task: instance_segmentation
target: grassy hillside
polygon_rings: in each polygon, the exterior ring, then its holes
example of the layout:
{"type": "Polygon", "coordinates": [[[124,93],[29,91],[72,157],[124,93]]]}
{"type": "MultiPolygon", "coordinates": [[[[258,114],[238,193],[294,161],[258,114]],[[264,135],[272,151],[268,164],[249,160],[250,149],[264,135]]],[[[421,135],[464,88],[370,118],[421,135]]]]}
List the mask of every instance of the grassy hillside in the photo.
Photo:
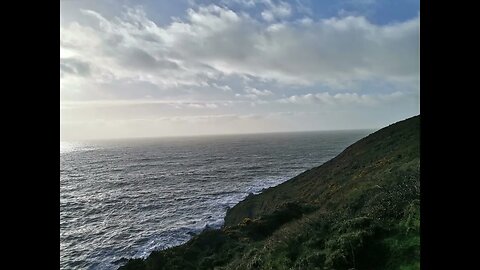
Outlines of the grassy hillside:
{"type": "Polygon", "coordinates": [[[384,128],[356,142],[336,157],[322,165],[307,171],[278,186],[266,190],[258,195],[248,197],[227,212],[224,228],[217,230],[208,230],[196,236],[184,245],[153,253],[145,260],[138,259],[130,260],[121,270],[141,269],[329,269],[419,269],[420,245],[419,227],[420,223],[420,173],[419,140],[420,134],[419,115],[384,128]]]}

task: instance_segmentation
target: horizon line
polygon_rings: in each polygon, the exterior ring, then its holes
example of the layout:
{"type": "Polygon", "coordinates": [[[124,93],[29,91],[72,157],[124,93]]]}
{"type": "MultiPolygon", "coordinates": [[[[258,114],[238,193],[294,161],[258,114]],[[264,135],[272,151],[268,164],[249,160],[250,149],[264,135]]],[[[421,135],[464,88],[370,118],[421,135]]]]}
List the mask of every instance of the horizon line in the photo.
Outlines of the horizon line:
{"type": "Polygon", "coordinates": [[[372,131],[377,130],[382,128],[378,127],[376,128],[369,128],[347,129],[342,129],[320,130],[315,130],[281,131],[257,132],[233,133],[220,133],[202,134],[182,135],[150,136],[126,137],[101,138],[80,139],[66,140],[60,140],[60,142],[76,142],[99,141],[122,140],[147,139],[151,139],[174,138],[181,138],[204,137],[224,136],[247,135],[263,135],[270,134],[293,133],[321,132],[333,132],[356,131],[372,131]]]}

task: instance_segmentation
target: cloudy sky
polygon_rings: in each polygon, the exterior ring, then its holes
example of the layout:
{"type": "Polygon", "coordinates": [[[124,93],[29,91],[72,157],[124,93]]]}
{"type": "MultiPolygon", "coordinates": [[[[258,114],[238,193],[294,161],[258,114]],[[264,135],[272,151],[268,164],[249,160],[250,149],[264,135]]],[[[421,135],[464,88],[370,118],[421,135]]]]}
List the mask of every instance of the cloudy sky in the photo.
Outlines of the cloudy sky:
{"type": "Polygon", "coordinates": [[[187,0],[167,1],[139,0],[65,0],[61,3],[60,24],[60,116],[61,140],[67,140],[212,134],[345,129],[378,128],[419,113],[419,0],[326,0],[322,1],[306,0],[277,1],[273,0],[187,0]]]}

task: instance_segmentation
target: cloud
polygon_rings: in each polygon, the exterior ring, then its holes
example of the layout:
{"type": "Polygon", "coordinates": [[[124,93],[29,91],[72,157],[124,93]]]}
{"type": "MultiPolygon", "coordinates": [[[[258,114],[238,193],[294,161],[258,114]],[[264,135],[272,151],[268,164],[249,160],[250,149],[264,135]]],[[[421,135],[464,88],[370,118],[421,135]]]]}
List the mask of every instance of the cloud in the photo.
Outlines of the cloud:
{"type": "Polygon", "coordinates": [[[302,95],[295,95],[285,98],[277,100],[279,103],[304,104],[316,104],[331,105],[344,105],[355,104],[367,106],[377,105],[383,103],[392,101],[397,100],[404,97],[405,93],[397,92],[386,94],[369,95],[354,93],[343,93],[331,94],[326,92],[324,93],[318,93],[314,94],[310,93],[302,95]]]}
{"type": "Polygon", "coordinates": [[[353,13],[342,13],[330,18],[320,19],[314,17],[303,1],[240,0],[225,0],[223,5],[194,5],[181,16],[161,25],[141,7],[126,7],[122,14],[101,13],[90,7],[81,11],[78,19],[62,20],[60,28],[60,68],[61,110],[64,136],[76,137],[83,123],[92,130],[83,132],[84,137],[107,136],[140,136],[144,134],[161,135],[195,133],[222,133],[226,130],[241,132],[321,128],[345,128],[365,126],[372,114],[386,123],[418,112],[419,72],[419,17],[396,23],[379,25],[353,13]],[[363,121],[340,121],[349,118],[363,121]],[[192,125],[200,121],[209,125],[192,125]],[[299,109],[303,113],[291,113],[299,109]]]}
{"type": "Polygon", "coordinates": [[[212,86],[213,86],[223,91],[229,92],[232,91],[231,87],[228,85],[218,85],[218,84],[214,82],[213,84],[212,82],[212,86]]]}
{"type": "Polygon", "coordinates": [[[174,62],[164,59],[160,59],[158,60],[154,57],[145,51],[139,48],[129,48],[124,51],[123,57],[119,58],[121,65],[135,70],[147,70],[162,69],[175,70],[180,67],[174,62]]]}
{"type": "Polygon", "coordinates": [[[336,17],[306,23],[286,22],[266,24],[243,13],[237,13],[227,8],[214,5],[188,10],[185,19],[176,21],[165,27],[158,26],[140,9],[128,9],[122,16],[109,20],[92,11],[84,11],[98,22],[94,25],[82,25],[75,23],[61,27],[61,45],[64,50],[68,50],[80,61],[89,60],[100,72],[114,74],[115,78],[130,78],[141,77],[159,86],[198,85],[208,79],[214,79],[226,75],[251,76],[267,80],[272,80],[286,84],[312,85],[316,83],[326,84],[334,87],[346,87],[357,81],[367,80],[414,81],[419,77],[419,18],[400,23],[380,26],[373,24],[361,16],[336,17]]]}
{"type": "Polygon", "coordinates": [[[247,86],[246,88],[245,86],[244,92],[247,94],[238,94],[240,93],[235,94],[235,97],[241,98],[244,97],[250,99],[254,99],[258,101],[256,102],[265,102],[261,100],[257,100],[257,99],[273,95],[273,92],[269,90],[265,89],[264,90],[260,90],[256,88],[247,86]]]}
{"type": "Polygon", "coordinates": [[[199,103],[189,103],[186,105],[192,108],[203,109],[214,109],[220,107],[217,104],[213,103],[203,103],[205,104],[199,103]]]}
{"type": "Polygon", "coordinates": [[[90,74],[90,67],[89,63],[73,58],[60,58],[60,68],[61,74],[74,74],[80,76],[89,76],[90,74]]]}
{"type": "Polygon", "coordinates": [[[283,19],[288,17],[292,14],[292,10],[289,4],[285,2],[280,1],[278,4],[274,4],[273,2],[269,1],[265,2],[267,3],[268,9],[264,10],[261,14],[262,18],[268,22],[271,22],[277,19],[283,19]]]}
{"type": "Polygon", "coordinates": [[[253,94],[257,96],[266,96],[273,95],[273,93],[269,90],[260,90],[255,88],[249,87],[248,86],[245,90],[245,92],[250,93],[248,94],[253,94]]]}
{"type": "Polygon", "coordinates": [[[117,100],[83,101],[67,101],[61,103],[61,109],[91,109],[95,108],[130,107],[142,107],[160,105],[167,105],[171,107],[180,108],[186,107],[200,109],[212,109],[229,106],[234,103],[238,103],[238,101],[223,100],[217,101],[214,100],[201,102],[201,101],[175,100],[157,100],[159,99],[151,100],[146,99],[140,100],[141,99],[133,100],[117,100]]]}

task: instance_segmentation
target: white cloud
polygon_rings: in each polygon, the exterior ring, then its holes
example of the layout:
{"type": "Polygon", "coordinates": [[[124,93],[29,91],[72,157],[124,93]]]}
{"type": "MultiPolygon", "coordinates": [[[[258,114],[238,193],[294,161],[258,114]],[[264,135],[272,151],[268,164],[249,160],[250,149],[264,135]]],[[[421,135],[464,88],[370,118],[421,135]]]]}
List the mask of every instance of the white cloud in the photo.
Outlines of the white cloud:
{"type": "Polygon", "coordinates": [[[265,103],[265,101],[261,100],[257,100],[257,99],[273,95],[273,92],[269,90],[265,89],[264,90],[260,90],[256,88],[247,86],[246,88],[245,86],[244,92],[247,94],[242,94],[236,93],[235,96],[236,97],[240,98],[245,97],[243,98],[253,99],[261,103],[265,103]]]}
{"type": "Polygon", "coordinates": [[[205,109],[214,109],[220,107],[217,104],[213,103],[203,103],[205,104],[199,103],[190,103],[186,105],[192,108],[205,109]]]}
{"type": "Polygon", "coordinates": [[[219,85],[216,83],[212,83],[212,87],[213,86],[223,91],[229,92],[233,90],[231,88],[229,85],[219,85]]]}
{"type": "Polygon", "coordinates": [[[98,70],[98,74],[107,73],[113,74],[115,78],[140,78],[163,87],[183,85],[197,85],[209,78],[214,79],[223,74],[247,75],[288,84],[307,84],[322,83],[337,87],[343,87],[355,81],[372,79],[391,80],[415,80],[419,73],[419,18],[393,25],[379,26],[371,23],[362,17],[333,18],[305,24],[299,24],[284,22],[271,26],[258,21],[244,14],[238,14],[231,10],[213,5],[196,9],[189,9],[186,20],[174,22],[167,27],[160,27],[147,18],[144,12],[138,9],[131,9],[121,17],[109,21],[93,11],[85,11],[97,20],[98,26],[72,24],[61,27],[61,47],[71,52],[78,61],[88,61],[98,70]]]}
{"type": "Polygon", "coordinates": [[[310,93],[302,95],[294,95],[287,98],[283,98],[276,101],[281,103],[302,104],[312,104],[335,105],[343,105],[356,104],[368,106],[376,105],[396,100],[397,99],[402,98],[406,95],[400,92],[396,92],[389,94],[384,94],[370,95],[354,93],[343,93],[331,94],[327,92],[322,93],[318,93],[314,94],[310,93]]]}
{"type": "Polygon", "coordinates": [[[282,19],[287,18],[292,14],[292,10],[289,4],[285,2],[279,2],[279,4],[275,4],[270,1],[268,1],[268,9],[264,10],[261,14],[262,18],[268,22],[271,22],[277,19],[282,19]]]}
{"type": "Polygon", "coordinates": [[[245,90],[246,93],[253,94],[257,96],[266,96],[273,95],[273,93],[269,90],[266,89],[262,90],[257,89],[253,87],[246,87],[245,90]]]}

